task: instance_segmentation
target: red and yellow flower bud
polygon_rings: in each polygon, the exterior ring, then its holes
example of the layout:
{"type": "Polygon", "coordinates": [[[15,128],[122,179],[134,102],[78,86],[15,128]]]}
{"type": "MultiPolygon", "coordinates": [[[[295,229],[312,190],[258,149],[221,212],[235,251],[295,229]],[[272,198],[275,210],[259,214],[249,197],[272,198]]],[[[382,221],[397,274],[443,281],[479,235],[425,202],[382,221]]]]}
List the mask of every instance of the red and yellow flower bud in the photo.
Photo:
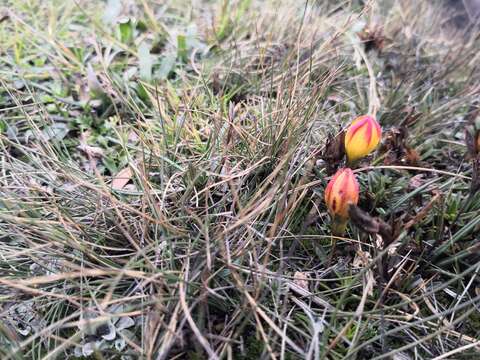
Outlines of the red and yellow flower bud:
{"type": "Polygon", "coordinates": [[[358,204],[359,194],[359,185],[353,172],[350,168],[343,168],[338,170],[328,184],[325,191],[325,201],[332,218],[332,230],[335,235],[342,235],[346,225],[349,215],[349,206],[358,204]]]}
{"type": "Polygon", "coordinates": [[[381,138],[381,128],[375,118],[369,115],[363,115],[354,120],[348,129],[345,135],[345,148],[349,162],[353,162],[367,155],[377,147],[381,138]]]}

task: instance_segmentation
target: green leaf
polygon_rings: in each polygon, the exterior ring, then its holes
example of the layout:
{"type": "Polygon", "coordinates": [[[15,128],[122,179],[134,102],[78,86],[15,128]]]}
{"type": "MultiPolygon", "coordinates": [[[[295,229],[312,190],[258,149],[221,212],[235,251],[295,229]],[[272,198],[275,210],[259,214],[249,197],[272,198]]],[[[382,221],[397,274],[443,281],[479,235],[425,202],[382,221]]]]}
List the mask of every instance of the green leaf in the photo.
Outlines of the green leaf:
{"type": "Polygon", "coordinates": [[[217,39],[220,41],[224,40],[231,32],[233,28],[233,25],[231,20],[229,16],[230,14],[231,9],[229,0],[224,0],[222,7],[220,21],[220,26],[217,32],[217,39]]]}
{"type": "Polygon", "coordinates": [[[19,132],[18,128],[14,125],[9,125],[7,124],[6,134],[8,138],[12,140],[12,139],[16,139],[19,132]]]}
{"type": "Polygon", "coordinates": [[[188,26],[188,27],[185,34],[186,40],[186,46],[189,52],[193,49],[198,49],[203,52],[206,48],[207,50],[207,45],[199,39],[197,27],[193,24],[192,24],[188,26]]]}
{"type": "Polygon", "coordinates": [[[149,99],[148,93],[144,86],[140,81],[137,85],[137,93],[141,100],[146,101],[150,100],[149,99]]]}
{"type": "Polygon", "coordinates": [[[145,21],[139,20],[138,20],[136,25],[135,28],[140,32],[146,32],[148,30],[148,26],[145,21]]]}
{"type": "Polygon", "coordinates": [[[102,160],[102,162],[111,174],[115,174],[118,172],[118,168],[114,159],[110,157],[104,157],[102,160]]]}
{"type": "Polygon", "coordinates": [[[188,60],[188,52],[187,45],[186,36],[182,34],[178,34],[180,35],[177,35],[177,55],[180,60],[185,64],[188,60]]]}
{"type": "Polygon", "coordinates": [[[42,132],[47,141],[50,140],[61,140],[65,138],[69,131],[67,124],[63,123],[55,123],[55,124],[45,127],[42,132]]]}
{"type": "Polygon", "coordinates": [[[130,43],[133,39],[135,25],[133,20],[129,18],[127,18],[120,22],[119,26],[120,34],[120,41],[126,44],[130,43]]]}
{"type": "Polygon", "coordinates": [[[142,42],[138,49],[139,63],[139,67],[140,77],[142,81],[150,82],[152,78],[152,69],[153,61],[152,57],[150,53],[150,47],[144,42],[142,42]]]}
{"type": "Polygon", "coordinates": [[[175,67],[177,57],[175,53],[169,53],[165,54],[160,63],[160,68],[156,71],[155,76],[156,74],[156,78],[162,79],[166,79],[174,69],[175,67]]]}
{"type": "Polygon", "coordinates": [[[251,5],[251,0],[244,0],[240,3],[236,16],[236,21],[237,23],[240,22],[240,21],[245,14],[245,13],[251,5]]]}
{"type": "Polygon", "coordinates": [[[7,124],[4,120],[0,120],[0,133],[2,133],[6,132],[8,126],[7,124]]]}

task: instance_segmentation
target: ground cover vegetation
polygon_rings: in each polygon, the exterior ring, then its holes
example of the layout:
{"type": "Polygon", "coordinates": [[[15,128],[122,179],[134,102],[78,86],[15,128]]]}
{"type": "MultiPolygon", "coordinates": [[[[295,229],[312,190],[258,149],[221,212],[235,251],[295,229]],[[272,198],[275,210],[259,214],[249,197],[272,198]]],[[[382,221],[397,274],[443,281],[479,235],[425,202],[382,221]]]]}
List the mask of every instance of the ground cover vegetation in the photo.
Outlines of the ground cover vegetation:
{"type": "Polygon", "coordinates": [[[0,9],[0,359],[436,359],[477,359],[480,335],[479,231],[480,227],[480,110],[479,33],[462,7],[451,8],[448,1],[403,1],[170,0],[104,1],[82,0],[3,0],[0,9]],[[382,126],[380,145],[350,166],[359,188],[343,232],[332,233],[331,210],[325,202],[325,188],[337,170],[345,166],[344,131],[354,119],[369,113],[382,126]]]}

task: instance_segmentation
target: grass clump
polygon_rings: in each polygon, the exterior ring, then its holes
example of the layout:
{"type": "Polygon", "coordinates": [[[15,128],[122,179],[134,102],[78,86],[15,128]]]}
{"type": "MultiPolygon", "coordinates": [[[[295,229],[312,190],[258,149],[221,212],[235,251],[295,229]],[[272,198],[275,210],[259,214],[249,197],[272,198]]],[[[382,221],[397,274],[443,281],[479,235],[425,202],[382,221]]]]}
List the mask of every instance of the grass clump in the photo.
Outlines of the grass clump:
{"type": "Polygon", "coordinates": [[[480,227],[480,198],[474,185],[479,175],[467,154],[464,130],[478,119],[478,31],[475,26],[458,27],[458,15],[442,4],[411,1],[198,1],[43,1],[9,0],[0,13],[0,349],[1,359],[103,358],[190,359],[320,359],[445,358],[476,358],[479,348],[478,231],[480,227]],[[396,236],[389,249],[382,249],[381,240],[350,227],[345,236],[337,240],[335,257],[323,193],[332,171],[326,145],[353,117],[373,112],[385,131],[382,146],[355,171],[361,185],[360,206],[389,225],[396,236]]]}

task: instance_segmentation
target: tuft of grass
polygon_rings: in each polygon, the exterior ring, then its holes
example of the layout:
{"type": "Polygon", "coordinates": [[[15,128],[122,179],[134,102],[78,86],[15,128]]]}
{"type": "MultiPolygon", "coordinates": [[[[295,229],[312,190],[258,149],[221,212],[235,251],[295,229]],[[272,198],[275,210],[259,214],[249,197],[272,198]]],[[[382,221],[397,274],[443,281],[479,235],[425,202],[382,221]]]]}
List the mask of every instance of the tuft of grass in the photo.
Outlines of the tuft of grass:
{"type": "Polygon", "coordinates": [[[272,0],[170,1],[8,0],[0,15],[0,353],[2,359],[100,358],[105,359],[297,359],[476,358],[480,349],[478,232],[480,228],[480,196],[469,191],[475,176],[464,143],[464,129],[478,113],[478,30],[476,26],[458,27],[458,11],[436,2],[398,1],[296,1],[272,0]],[[362,188],[360,207],[393,226],[396,239],[384,250],[380,239],[350,227],[346,237],[337,239],[337,256],[329,262],[332,240],[322,191],[330,176],[324,154],[327,142],[355,117],[368,112],[375,113],[386,134],[381,148],[355,170],[362,188]],[[386,274],[378,264],[387,264],[386,274]]]}

